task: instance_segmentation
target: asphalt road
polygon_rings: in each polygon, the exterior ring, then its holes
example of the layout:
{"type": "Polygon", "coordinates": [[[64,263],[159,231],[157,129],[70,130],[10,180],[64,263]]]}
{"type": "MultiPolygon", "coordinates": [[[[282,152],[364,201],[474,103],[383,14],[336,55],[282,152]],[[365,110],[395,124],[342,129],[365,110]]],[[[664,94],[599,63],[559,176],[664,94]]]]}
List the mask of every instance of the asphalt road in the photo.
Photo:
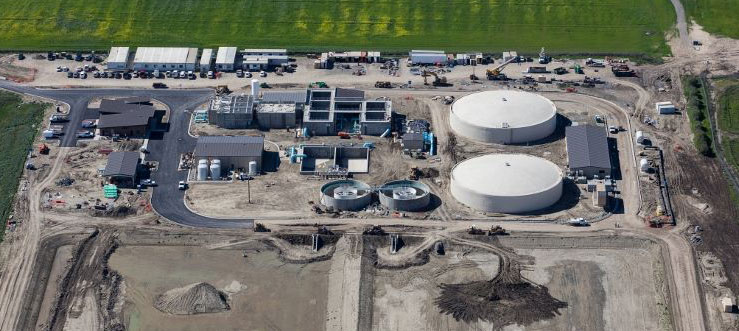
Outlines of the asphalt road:
{"type": "Polygon", "coordinates": [[[75,147],[77,142],[76,132],[80,127],[80,122],[85,119],[88,103],[94,97],[119,97],[144,96],[159,100],[168,106],[171,111],[169,118],[169,130],[150,139],[148,146],[150,153],[147,157],[147,161],[159,161],[159,167],[151,176],[159,185],[153,189],[152,206],[162,216],[176,223],[187,226],[211,228],[251,228],[254,224],[252,219],[219,219],[205,217],[194,213],[184,206],[184,191],[177,190],[178,181],[186,179],[186,171],[177,172],[180,154],[193,150],[196,140],[188,135],[189,115],[187,111],[204,102],[213,94],[211,89],[182,89],[164,90],[146,89],[142,90],[124,89],[38,89],[19,85],[6,81],[0,81],[0,88],[20,93],[38,96],[66,103],[70,105],[69,122],[65,127],[65,134],[59,141],[61,147],[75,147]]]}

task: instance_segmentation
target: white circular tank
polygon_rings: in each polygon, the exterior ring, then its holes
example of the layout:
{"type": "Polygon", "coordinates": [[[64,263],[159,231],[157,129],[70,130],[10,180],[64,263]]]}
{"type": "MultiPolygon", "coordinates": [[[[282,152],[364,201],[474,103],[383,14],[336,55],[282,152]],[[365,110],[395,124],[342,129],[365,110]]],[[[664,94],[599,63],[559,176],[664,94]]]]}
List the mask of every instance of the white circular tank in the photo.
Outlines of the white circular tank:
{"type": "Polygon", "coordinates": [[[650,169],[648,161],[646,158],[642,158],[640,161],[640,169],[642,172],[646,172],[650,169]]]}
{"type": "Polygon", "coordinates": [[[221,176],[221,163],[219,159],[215,159],[211,161],[210,170],[212,180],[220,180],[221,176]]]}
{"type": "Polygon", "coordinates": [[[197,178],[199,181],[203,181],[207,180],[208,172],[209,171],[208,162],[206,159],[200,159],[198,164],[197,171],[197,178]]]}
{"type": "Polygon", "coordinates": [[[452,195],[461,203],[480,211],[519,214],[542,209],[550,206],[558,201],[562,194],[563,173],[559,167],[550,161],[538,157],[521,154],[490,154],[467,160],[456,165],[452,171],[450,189],[452,195]]]}
{"type": "Polygon", "coordinates": [[[412,212],[425,210],[428,207],[431,200],[430,188],[425,184],[417,181],[405,180],[397,180],[383,184],[378,190],[378,197],[381,204],[391,210],[412,211],[412,212]]]}
{"type": "Polygon", "coordinates": [[[530,142],[545,138],[552,134],[556,128],[556,107],[553,102],[546,98],[537,94],[527,92],[511,90],[499,90],[474,93],[463,97],[455,101],[450,108],[450,126],[456,134],[467,138],[486,143],[509,144],[517,144],[530,142]]]}
{"type": "Polygon", "coordinates": [[[248,171],[250,176],[255,176],[259,174],[259,172],[258,165],[256,161],[250,161],[248,165],[248,171]]]}

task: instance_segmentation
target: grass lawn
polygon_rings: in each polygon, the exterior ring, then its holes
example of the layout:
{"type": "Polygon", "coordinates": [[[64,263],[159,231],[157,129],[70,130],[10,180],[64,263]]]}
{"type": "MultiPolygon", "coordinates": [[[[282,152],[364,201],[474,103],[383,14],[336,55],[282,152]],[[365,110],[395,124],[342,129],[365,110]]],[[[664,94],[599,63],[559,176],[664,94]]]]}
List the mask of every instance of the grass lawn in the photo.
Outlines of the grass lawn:
{"type": "Polygon", "coordinates": [[[0,174],[0,217],[2,221],[0,225],[0,241],[3,237],[7,219],[12,210],[12,204],[19,182],[19,177],[23,169],[28,151],[38,131],[39,123],[48,104],[38,103],[23,103],[19,95],[0,91],[0,142],[0,156],[0,168],[4,169],[0,174]]]}
{"type": "Polygon", "coordinates": [[[739,38],[739,30],[736,25],[739,25],[739,1],[735,0],[681,0],[683,4],[688,16],[693,19],[708,32],[732,38],[739,38]]]}
{"type": "Polygon", "coordinates": [[[125,1],[73,0],[19,1],[0,0],[0,48],[8,50],[66,50],[89,49],[105,50],[114,45],[145,46],[181,46],[210,47],[231,45],[241,47],[283,47],[295,51],[314,51],[332,49],[370,49],[401,52],[411,49],[437,48],[449,51],[498,51],[513,49],[520,52],[537,53],[541,47],[546,47],[550,53],[591,54],[595,53],[658,56],[670,54],[663,35],[674,24],[675,14],[669,0],[346,0],[250,0],[232,1],[200,0],[129,0],[125,1]]]}
{"type": "Polygon", "coordinates": [[[719,100],[719,122],[718,120],[719,128],[724,131],[735,134],[739,134],[739,81],[734,80],[732,85],[722,91],[719,100]]]}

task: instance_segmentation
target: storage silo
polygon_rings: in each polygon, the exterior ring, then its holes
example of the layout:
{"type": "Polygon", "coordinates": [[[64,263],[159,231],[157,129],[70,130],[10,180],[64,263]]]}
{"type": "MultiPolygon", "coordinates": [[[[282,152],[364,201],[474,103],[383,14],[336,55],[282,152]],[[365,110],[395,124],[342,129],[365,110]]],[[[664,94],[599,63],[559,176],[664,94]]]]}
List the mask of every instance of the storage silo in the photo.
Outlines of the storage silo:
{"type": "Polygon", "coordinates": [[[208,165],[208,161],[205,159],[200,159],[198,163],[197,172],[197,178],[199,181],[203,181],[207,180],[208,172],[209,168],[208,165]]]}
{"type": "Polygon", "coordinates": [[[379,188],[378,196],[381,204],[391,210],[410,211],[420,211],[426,208],[430,202],[430,188],[425,184],[417,181],[403,180],[387,182],[379,188]]]}
{"type": "Polygon", "coordinates": [[[221,176],[221,163],[219,159],[215,159],[211,161],[210,167],[210,171],[212,180],[220,180],[221,176]]]}
{"type": "Polygon", "coordinates": [[[452,171],[450,189],[452,196],[461,203],[480,211],[519,214],[542,209],[550,206],[558,201],[562,194],[563,174],[560,168],[552,162],[538,157],[522,154],[490,154],[467,160],[456,165],[452,171]]]}
{"type": "Polygon", "coordinates": [[[250,161],[248,164],[248,172],[250,176],[255,176],[259,174],[259,172],[258,165],[256,161],[250,161]]]}
{"type": "Polygon", "coordinates": [[[537,94],[522,91],[504,90],[479,92],[464,96],[454,102],[450,108],[450,126],[456,134],[467,138],[486,143],[509,144],[517,144],[531,142],[545,138],[552,134],[556,128],[557,116],[556,107],[553,102],[546,98],[537,94]]]}
{"type": "Polygon", "coordinates": [[[371,187],[366,183],[354,180],[338,180],[327,183],[321,187],[321,202],[324,206],[331,207],[337,210],[352,210],[354,211],[362,209],[371,203],[372,197],[371,193],[372,191],[371,187]]]}

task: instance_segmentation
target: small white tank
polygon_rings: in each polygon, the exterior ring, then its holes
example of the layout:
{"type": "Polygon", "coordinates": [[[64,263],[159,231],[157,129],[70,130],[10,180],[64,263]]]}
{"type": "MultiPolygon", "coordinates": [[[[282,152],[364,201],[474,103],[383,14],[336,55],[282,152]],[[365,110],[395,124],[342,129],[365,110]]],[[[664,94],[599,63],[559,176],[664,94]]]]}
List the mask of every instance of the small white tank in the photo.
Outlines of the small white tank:
{"type": "Polygon", "coordinates": [[[411,187],[401,187],[393,190],[393,198],[399,200],[408,200],[412,199],[416,197],[416,189],[411,187]]]}
{"type": "Polygon", "coordinates": [[[220,180],[221,176],[221,164],[219,159],[215,159],[211,161],[210,170],[212,180],[220,180]]]}
{"type": "Polygon", "coordinates": [[[644,139],[644,136],[643,131],[636,131],[635,136],[636,142],[640,144],[643,143],[644,139]]]}
{"type": "Polygon", "coordinates": [[[250,176],[255,176],[259,174],[259,171],[258,166],[256,161],[250,161],[248,165],[248,171],[250,176]]]}
{"type": "Polygon", "coordinates": [[[198,164],[197,171],[197,178],[199,181],[203,181],[207,180],[208,172],[208,163],[206,159],[200,159],[198,164]]]}
{"type": "Polygon", "coordinates": [[[251,84],[251,94],[254,98],[258,97],[260,86],[260,84],[259,80],[255,79],[252,79],[251,84]]]}
{"type": "Polygon", "coordinates": [[[648,161],[646,158],[642,158],[640,161],[640,168],[641,172],[648,172],[649,168],[650,168],[649,165],[648,161]]]}
{"type": "Polygon", "coordinates": [[[358,189],[350,186],[342,186],[334,189],[334,198],[338,200],[356,199],[358,195],[358,189]]]}

